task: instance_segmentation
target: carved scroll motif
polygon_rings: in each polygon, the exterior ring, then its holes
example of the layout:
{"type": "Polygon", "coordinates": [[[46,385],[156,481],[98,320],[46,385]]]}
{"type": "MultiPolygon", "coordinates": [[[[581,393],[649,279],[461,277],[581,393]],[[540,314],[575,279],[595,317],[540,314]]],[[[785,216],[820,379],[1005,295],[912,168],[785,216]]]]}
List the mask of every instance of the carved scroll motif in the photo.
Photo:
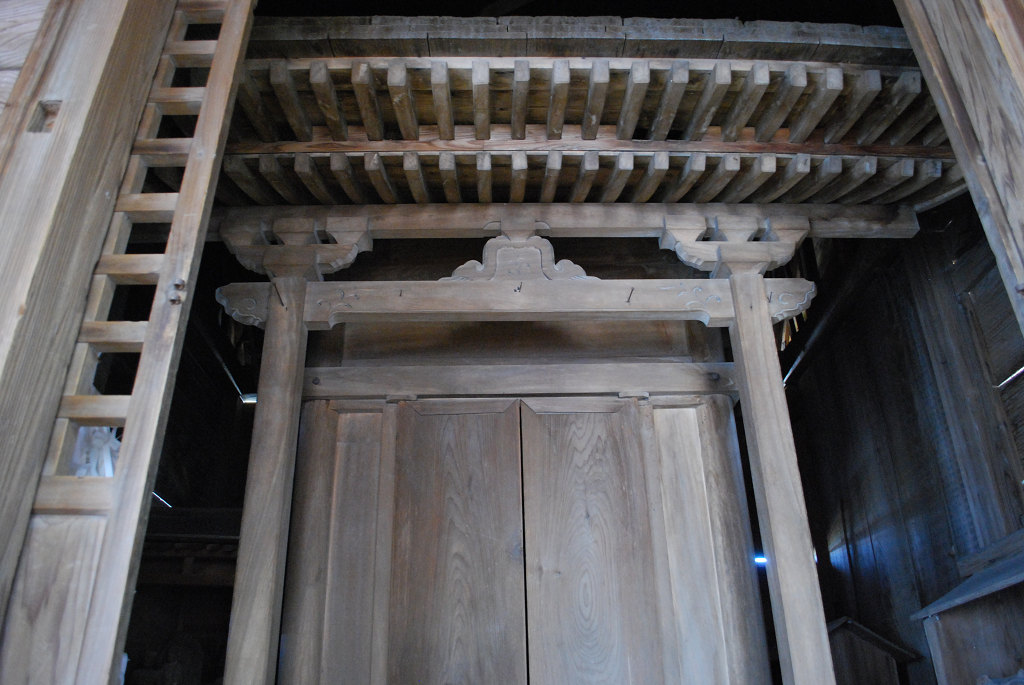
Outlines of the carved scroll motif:
{"type": "Polygon", "coordinates": [[[267,283],[233,283],[218,288],[215,295],[217,302],[223,306],[227,314],[243,325],[252,325],[264,329],[267,318],[269,298],[272,285],[267,283]]]}
{"type": "Polygon", "coordinates": [[[801,279],[766,279],[765,284],[769,307],[773,323],[777,323],[789,318],[793,317],[809,308],[811,299],[816,295],[816,285],[812,282],[801,279]],[[782,289],[778,286],[783,283],[782,289]]]}
{"type": "Polygon", "coordinates": [[[583,268],[568,260],[555,261],[553,249],[549,241],[537,236],[525,237],[503,235],[490,240],[485,244],[482,263],[472,260],[457,268],[451,277],[442,278],[441,281],[471,281],[598,280],[587,276],[583,268]]]}

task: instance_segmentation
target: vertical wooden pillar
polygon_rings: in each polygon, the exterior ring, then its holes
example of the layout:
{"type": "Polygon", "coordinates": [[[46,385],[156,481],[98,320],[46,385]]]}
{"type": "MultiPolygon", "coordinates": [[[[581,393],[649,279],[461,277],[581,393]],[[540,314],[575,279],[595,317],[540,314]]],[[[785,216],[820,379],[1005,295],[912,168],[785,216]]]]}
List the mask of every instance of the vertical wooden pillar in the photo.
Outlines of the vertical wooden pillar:
{"type": "Polygon", "coordinates": [[[740,381],[740,396],[758,515],[764,548],[783,679],[787,685],[834,685],[835,679],[795,449],[763,278],[759,273],[734,273],[730,278],[736,317],[730,328],[731,343],[740,381]]]}
{"type": "Polygon", "coordinates": [[[246,488],[224,678],[225,685],[271,685],[275,682],[285,566],[307,332],[303,319],[306,278],[287,276],[273,279],[276,292],[271,292],[246,488]]]}

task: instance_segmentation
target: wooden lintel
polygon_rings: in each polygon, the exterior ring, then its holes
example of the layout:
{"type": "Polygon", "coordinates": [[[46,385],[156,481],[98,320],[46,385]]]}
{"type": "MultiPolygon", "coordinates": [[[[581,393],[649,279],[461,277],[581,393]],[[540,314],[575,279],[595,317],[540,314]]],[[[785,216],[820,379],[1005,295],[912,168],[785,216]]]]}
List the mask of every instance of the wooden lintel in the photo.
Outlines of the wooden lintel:
{"type": "Polygon", "coordinates": [[[705,364],[666,362],[550,364],[505,364],[438,366],[367,366],[306,368],[303,386],[303,398],[382,398],[400,393],[412,393],[421,398],[433,396],[445,397],[478,395],[501,396],[588,394],[614,394],[629,390],[640,390],[653,394],[685,394],[689,395],[730,394],[737,392],[732,363],[705,364]]]}
{"type": "MultiPolygon", "coordinates": [[[[478,281],[474,282],[444,281],[313,282],[306,285],[305,322],[310,330],[325,330],[344,322],[511,321],[696,320],[713,327],[727,326],[735,318],[728,279],[690,279],[600,280],[587,278],[575,280],[478,281]]],[[[217,299],[234,319],[244,324],[261,326],[265,322],[272,285],[258,283],[233,283],[217,290],[217,299]]],[[[806,310],[816,292],[814,284],[802,279],[765,279],[766,298],[772,318],[777,322],[806,310]]]]}
{"type": "Polygon", "coordinates": [[[331,218],[367,217],[370,238],[382,239],[493,237],[498,234],[501,221],[529,219],[540,223],[537,234],[549,237],[661,237],[667,217],[702,219],[712,223],[724,217],[754,219],[763,228],[784,226],[790,224],[810,225],[809,238],[908,238],[914,236],[919,228],[915,212],[908,206],[878,205],[707,204],[621,203],[601,204],[495,203],[483,204],[292,206],[230,208],[215,210],[210,231],[225,230],[236,224],[271,222],[280,218],[309,218],[324,222],[331,218]]]}

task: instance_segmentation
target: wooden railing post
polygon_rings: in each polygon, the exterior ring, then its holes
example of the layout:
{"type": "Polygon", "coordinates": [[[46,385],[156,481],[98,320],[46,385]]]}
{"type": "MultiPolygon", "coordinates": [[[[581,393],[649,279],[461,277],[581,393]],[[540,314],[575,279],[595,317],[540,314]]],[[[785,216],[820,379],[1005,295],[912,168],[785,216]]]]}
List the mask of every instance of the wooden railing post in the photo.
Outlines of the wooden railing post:
{"type": "Polygon", "coordinates": [[[835,679],[798,465],[769,310],[765,281],[756,268],[752,273],[733,273],[730,278],[735,315],[730,334],[739,383],[742,410],[758,516],[764,549],[783,680],[788,685],[835,685],[835,679]]]}
{"type": "Polygon", "coordinates": [[[226,685],[272,685],[275,681],[286,556],[307,333],[303,318],[306,278],[286,275],[272,280],[276,292],[271,294],[257,395],[257,403],[249,462],[228,642],[224,681],[226,685]]]}

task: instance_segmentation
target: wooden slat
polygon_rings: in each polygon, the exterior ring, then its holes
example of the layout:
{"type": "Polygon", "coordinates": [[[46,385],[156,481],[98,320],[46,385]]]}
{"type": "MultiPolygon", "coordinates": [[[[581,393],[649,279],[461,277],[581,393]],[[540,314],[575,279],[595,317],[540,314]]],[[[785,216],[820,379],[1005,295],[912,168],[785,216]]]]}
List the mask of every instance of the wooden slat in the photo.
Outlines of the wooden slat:
{"type": "Polygon", "coordinates": [[[294,169],[300,180],[314,197],[322,203],[328,205],[340,203],[333,192],[327,185],[316,163],[310,155],[300,153],[295,155],[294,169]]]}
{"type": "Polygon", "coordinates": [[[420,164],[419,156],[413,152],[407,152],[403,157],[403,169],[411,192],[415,201],[420,204],[430,204],[430,195],[426,185],[423,171],[420,164]]]}
{"type": "Polygon", "coordinates": [[[570,202],[578,203],[585,202],[599,170],[599,154],[595,151],[588,151],[584,156],[580,164],[580,168],[570,194],[570,202]]]}
{"type": "Polygon", "coordinates": [[[692,193],[692,201],[698,203],[711,202],[725,187],[739,171],[741,165],[739,155],[724,155],[715,169],[692,193]]]}
{"type": "Polygon", "coordinates": [[[935,146],[940,145],[948,140],[948,135],[941,119],[936,119],[925,129],[922,135],[921,144],[924,146],[935,146]]]}
{"type": "Polygon", "coordinates": [[[114,210],[125,213],[134,223],[166,223],[172,219],[179,198],[178,193],[139,193],[119,196],[114,210]]]}
{"type": "Polygon", "coordinates": [[[124,427],[128,413],[131,396],[125,395],[77,395],[77,396],[63,396],[58,411],[58,418],[64,418],[69,419],[80,425],[93,426],[124,427]]]}
{"type": "Polygon", "coordinates": [[[645,202],[653,195],[660,185],[669,168],[669,155],[665,152],[658,152],[651,156],[643,176],[634,188],[630,202],[645,202]]]}
{"type": "Polygon", "coordinates": [[[492,202],[492,162],[490,153],[477,153],[476,158],[476,171],[477,201],[481,203],[488,203],[492,202]]]}
{"type": "Polygon", "coordinates": [[[133,156],[139,156],[149,167],[183,167],[187,159],[191,146],[192,141],[189,137],[179,139],[137,139],[133,148],[133,156]]]}
{"type": "Polygon", "coordinates": [[[650,522],[634,402],[623,402],[619,412],[537,413],[526,400],[522,409],[523,477],[526,542],[530,681],[535,682],[641,682],[656,685],[664,682],[661,637],[657,617],[650,522]]]}
{"type": "Polygon", "coordinates": [[[529,60],[516,60],[514,65],[512,91],[511,132],[511,139],[524,139],[525,131],[529,95],[530,69],[529,60]]]}
{"type": "MultiPolygon", "coordinates": [[[[933,99],[926,95],[920,99],[918,103],[910,108],[907,114],[889,129],[887,138],[889,143],[895,145],[906,145],[934,121],[938,121],[940,128],[942,123],[937,118],[937,108],[933,99]]],[[[941,141],[928,141],[933,144],[937,144],[941,141]]]]}
{"type": "Polygon", "coordinates": [[[884,204],[898,201],[915,193],[942,177],[942,163],[936,160],[925,160],[915,163],[914,178],[875,198],[872,202],[878,204],[884,204]]]}
{"type": "Polygon", "coordinates": [[[366,62],[361,62],[354,66],[351,72],[351,81],[354,94],[356,98],[363,126],[366,132],[367,139],[373,141],[384,140],[383,123],[377,98],[376,87],[373,71],[366,62]]]}
{"type": "Polygon", "coordinates": [[[553,140],[561,140],[566,108],[568,101],[568,95],[570,75],[568,60],[558,60],[554,64],[551,74],[551,81],[547,112],[547,138],[553,140]]]}
{"type": "Polygon", "coordinates": [[[380,155],[375,153],[367,153],[364,157],[364,167],[378,195],[382,201],[388,204],[396,204],[398,200],[394,187],[390,179],[389,175],[380,155]]]}
{"type": "Polygon", "coordinates": [[[388,682],[411,682],[424,678],[437,682],[499,682],[526,685],[525,594],[519,416],[518,403],[514,402],[503,412],[491,410],[483,401],[470,401],[471,405],[454,414],[417,411],[424,403],[404,403],[399,409],[395,467],[395,506],[389,630],[388,682]]]}
{"type": "Polygon", "coordinates": [[[864,119],[860,124],[855,134],[858,144],[870,144],[879,138],[885,131],[921,93],[922,86],[920,72],[905,72],[892,87],[886,100],[866,115],[864,119]]]}
{"type": "Polygon", "coordinates": [[[766,182],[747,199],[752,203],[766,203],[777,199],[796,185],[810,172],[811,164],[810,155],[801,154],[790,160],[782,172],[778,173],[766,182]]]}
{"type": "Polygon", "coordinates": [[[841,201],[845,204],[854,204],[868,201],[896,187],[914,177],[914,160],[898,160],[882,173],[876,175],[862,184],[859,188],[843,197],[841,201]]]}
{"type": "Polygon", "coordinates": [[[510,202],[517,203],[523,202],[525,198],[525,194],[528,170],[528,164],[527,157],[525,152],[518,151],[512,153],[511,158],[510,202]]]}
{"type": "Polygon", "coordinates": [[[432,396],[501,395],[505,396],[559,394],[615,394],[628,390],[640,390],[652,393],[712,394],[736,392],[731,364],[626,363],[590,364],[407,366],[310,368],[306,370],[303,394],[304,398],[383,397],[403,393],[410,393],[422,397],[432,396]]]}
{"type": "Polygon", "coordinates": [[[859,187],[876,174],[877,170],[877,158],[871,157],[865,157],[855,161],[853,166],[842,174],[822,190],[809,199],[813,202],[819,204],[825,204],[841,198],[850,192],[859,187]]]}
{"type": "Polygon", "coordinates": [[[742,202],[757,190],[769,179],[775,175],[777,162],[775,155],[765,154],[760,157],[745,171],[737,175],[718,199],[720,202],[733,203],[742,202]]]}
{"type": "Polygon", "coordinates": [[[270,66],[270,81],[282,109],[297,139],[301,141],[308,141],[312,139],[312,128],[305,109],[300,101],[295,81],[285,62],[281,60],[274,60],[270,66]]]}
{"type": "Polygon", "coordinates": [[[457,204],[461,202],[461,195],[455,156],[452,152],[444,152],[439,155],[439,169],[442,181],[442,185],[447,203],[457,204]]]}
{"type": "Polygon", "coordinates": [[[438,134],[441,139],[450,140],[454,139],[454,122],[451,98],[451,87],[447,64],[442,61],[433,61],[431,65],[431,87],[435,114],[438,130],[438,134]]]}
{"type": "Polygon", "coordinates": [[[268,206],[280,204],[280,199],[278,195],[263,178],[255,175],[242,158],[228,156],[223,163],[223,171],[246,195],[258,204],[268,206]]]}
{"type": "Polygon", "coordinates": [[[392,105],[402,136],[405,140],[419,140],[419,126],[417,118],[414,99],[407,70],[404,61],[393,61],[387,70],[387,85],[391,97],[392,105]]]}
{"type": "Polygon", "coordinates": [[[843,139],[847,133],[861,117],[881,91],[882,85],[880,72],[876,70],[869,70],[856,77],[850,93],[841,107],[827,124],[824,139],[826,143],[836,143],[843,139]]]}
{"type": "Polygon", "coordinates": [[[309,75],[310,85],[331,135],[333,140],[348,140],[347,122],[344,112],[340,109],[335,85],[324,61],[316,60],[311,63],[309,75]]]}
{"type": "Polygon", "coordinates": [[[557,149],[548,153],[546,161],[541,193],[539,200],[542,203],[549,203],[553,202],[555,195],[562,166],[562,152],[557,149]]]}
{"type": "Polygon", "coordinates": [[[835,679],[812,545],[774,334],[769,317],[764,278],[756,274],[734,274],[730,279],[738,316],[729,331],[740,379],[740,397],[758,515],[762,537],[783,681],[789,685],[835,685],[835,679]]]}
{"type": "Polygon", "coordinates": [[[480,140],[490,140],[490,70],[488,62],[484,60],[475,60],[472,65],[472,90],[475,139],[480,140]]]}
{"type": "Polygon", "coordinates": [[[842,69],[838,68],[828,68],[823,75],[819,75],[817,84],[795,121],[790,126],[789,142],[794,143],[804,143],[818,125],[829,110],[843,89],[844,81],[842,69]]]}
{"type": "Polygon", "coordinates": [[[792,190],[782,195],[779,199],[785,203],[796,203],[803,202],[823,189],[842,173],[842,159],[838,157],[827,157],[815,168],[814,172],[806,176],[799,182],[793,186],[792,190]]]}
{"type": "Polygon", "coordinates": [[[156,283],[164,266],[165,256],[158,254],[119,254],[120,255],[102,255],[94,272],[98,275],[105,275],[119,285],[148,285],[156,283]]]}
{"type": "Polygon", "coordinates": [[[183,41],[170,41],[165,44],[163,55],[172,57],[177,68],[209,68],[211,64],[216,45],[216,40],[201,40],[183,41]]]}
{"type": "Polygon", "coordinates": [[[741,89],[737,94],[722,126],[722,140],[729,141],[737,140],[742,130],[751,118],[770,82],[770,74],[768,64],[764,62],[756,62],[751,68],[743,82],[741,89]]]}
{"type": "Polygon", "coordinates": [[[693,109],[682,136],[684,140],[698,140],[702,138],[731,84],[731,69],[728,62],[715,63],[714,68],[708,76],[699,99],[693,109]]]}
{"type": "Polygon", "coordinates": [[[704,173],[706,169],[707,156],[703,153],[693,153],[688,159],[676,180],[667,188],[661,202],[672,203],[677,202],[691,190],[694,185],[704,173]]]}
{"type": "Polygon", "coordinates": [[[637,61],[632,64],[627,81],[616,129],[616,137],[621,140],[632,140],[650,81],[650,68],[647,61],[637,61]]]}
{"type": "Polygon", "coordinates": [[[238,90],[237,102],[254,128],[259,138],[265,142],[271,142],[277,140],[277,135],[266,109],[261,93],[252,78],[248,68],[244,64],[241,69],[240,83],[238,90]]]}
{"type": "MultiPolygon", "coordinates": [[[[648,132],[648,140],[665,140],[675,120],[690,77],[688,62],[679,60],[673,63],[668,75],[655,115],[648,132]]],[[[596,126],[593,132],[595,138],[597,133],[596,126]]],[[[607,76],[607,62],[604,67],[607,76]]]]}
{"type": "Polygon", "coordinates": [[[109,512],[113,499],[113,478],[102,477],[42,476],[33,506],[33,515],[101,515],[109,512]]]}
{"type": "Polygon", "coordinates": [[[146,332],[148,322],[110,321],[88,321],[83,323],[79,335],[78,341],[92,346],[100,352],[131,352],[136,353],[141,351],[146,332]]]}
{"type": "Polygon", "coordinates": [[[757,123],[755,129],[755,138],[762,142],[771,140],[779,130],[803,92],[807,85],[807,73],[806,66],[797,62],[787,69],[772,98],[769,102],[757,123]]]}
{"type": "Polygon", "coordinates": [[[163,115],[197,115],[203,102],[207,89],[203,87],[164,87],[153,89],[150,95],[149,102],[158,105],[163,115]]]}
{"type": "Polygon", "coordinates": [[[366,204],[367,200],[367,196],[360,184],[356,179],[348,156],[343,153],[331,153],[330,160],[330,168],[335,178],[343,190],[353,203],[358,204],[366,204]]]}
{"type": "MultiPolygon", "coordinates": [[[[581,138],[585,140],[594,140],[597,136],[604,109],[610,82],[609,60],[599,59],[594,61],[590,70],[588,90],[581,127],[581,138]]],[[[525,126],[523,127],[524,133],[520,138],[525,137],[525,126]]]]}
{"type": "Polygon", "coordinates": [[[600,194],[599,201],[603,203],[611,203],[616,201],[626,185],[632,173],[634,165],[634,158],[633,153],[619,153],[615,159],[615,166],[600,194]]]}
{"type": "Polygon", "coordinates": [[[262,176],[276,192],[288,202],[295,205],[305,204],[307,196],[293,178],[287,174],[276,157],[272,155],[260,155],[259,160],[259,171],[262,176]]]}

